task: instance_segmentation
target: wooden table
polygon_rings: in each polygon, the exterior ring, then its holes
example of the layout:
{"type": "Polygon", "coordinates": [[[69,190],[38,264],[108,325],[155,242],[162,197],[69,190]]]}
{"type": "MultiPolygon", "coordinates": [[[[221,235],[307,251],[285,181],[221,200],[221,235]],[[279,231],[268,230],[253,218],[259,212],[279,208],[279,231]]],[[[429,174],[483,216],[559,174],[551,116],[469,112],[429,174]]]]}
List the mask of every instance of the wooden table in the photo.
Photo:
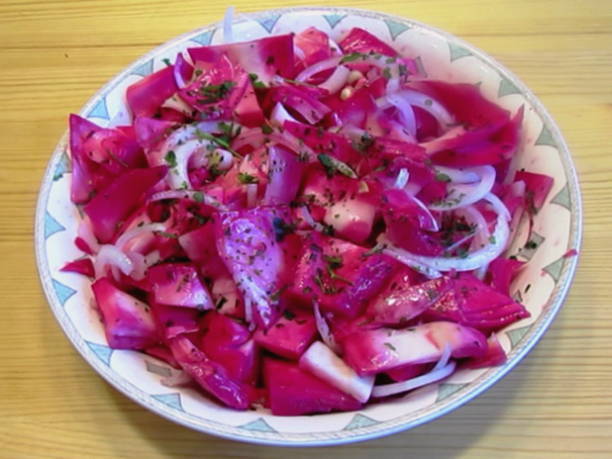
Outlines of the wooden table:
{"type": "MultiPolygon", "coordinates": [[[[109,78],[147,50],[174,36],[220,18],[227,4],[217,1],[68,1],[4,1],[0,2],[0,244],[0,365],[0,457],[33,457],[318,457],[332,453],[335,458],[456,457],[612,457],[612,156],[612,3],[608,0],[517,0],[337,1],[320,3],[370,8],[409,17],[446,29],[492,54],[511,69],[535,91],[559,123],[572,150],[581,179],[585,211],[585,237],[577,277],[564,309],[540,344],[514,372],[477,400],[436,422],[386,439],[332,449],[296,450],[251,446],[210,437],[182,428],[148,412],[108,386],[75,352],[51,315],[38,282],[34,258],[32,229],[34,206],[43,170],[55,143],[66,128],[67,113],[76,111],[109,78]]],[[[250,2],[238,0],[233,3],[240,12],[302,3],[296,0],[250,2]]]]}

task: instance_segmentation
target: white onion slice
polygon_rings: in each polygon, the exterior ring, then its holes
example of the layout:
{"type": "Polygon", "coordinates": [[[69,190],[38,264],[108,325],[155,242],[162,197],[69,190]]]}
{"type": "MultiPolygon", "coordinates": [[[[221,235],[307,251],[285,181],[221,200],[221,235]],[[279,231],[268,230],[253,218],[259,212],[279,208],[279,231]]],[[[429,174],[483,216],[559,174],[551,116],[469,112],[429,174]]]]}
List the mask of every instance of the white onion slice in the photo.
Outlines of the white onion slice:
{"type": "Polygon", "coordinates": [[[305,69],[296,76],[295,80],[301,82],[305,82],[313,76],[325,70],[333,68],[337,68],[343,56],[335,56],[316,63],[309,67],[305,69]]]}
{"type": "MultiPolygon", "coordinates": [[[[384,251],[400,261],[406,260],[405,263],[415,263],[429,267],[431,269],[439,271],[469,271],[477,269],[484,265],[489,263],[502,254],[506,247],[509,239],[509,228],[505,213],[501,210],[498,214],[495,228],[488,244],[481,248],[467,254],[466,258],[460,257],[433,257],[414,254],[400,248],[394,247],[383,237],[379,238],[379,242],[390,245],[384,251]]],[[[494,204],[494,209],[497,210],[494,204]]]]}
{"type": "Polygon", "coordinates": [[[223,21],[223,43],[231,43],[234,41],[233,32],[233,21],[234,7],[230,5],[226,10],[223,21]]]}
{"type": "Polygon", "coordinates": [[[401,393],[418,388],[443,379],[451,375],[454,371],[456,366],[455,362],[452,362],[441,368],[433,370],[425,374],[405,381],[389,384],[374,386],[372,393],[372,397],[384,397],[401,393]]]}
{"type": "Polygon", "coordinates": [[[338,353],[339,349],[337,344],[332,334],[327,322],[321,313],[318,302],[315,301],[313,304],[314,316],[317,329],[324,343],[331,349],[336,353],[338,353]]]}
{"type": "Polygon", "coordinates": [[[442,276],[441,272],[430,266],[421,262],[408,252],[393,246],[382,249],[382,253],[391,257],[431,279],[438,278],[442,276]]]}
{"type": "Polygon", "coordinates": [[[442,127],[446,127],[455,123],[455,118],[448,112],[444,106],[434,99],[427,95],[411,89],[405,89],[395,93],[400,97],[409,105],[416,106],[428,112],[439,122],[442,127]]]}
{"type": "Polygon", "coordinates": [[[386,100],[395,107],[396,107],[400,114],[403,123],[405,128],[410,135],[414,138],[416,135],[416,120],[413,108],[411,106],[399,93],[391,93],[386,96],[386,100]]]}
{"type": "Polygon", "coordinates": [[[446,198],[442,201],[430,204],[429,208],[440,211],[456,209],[462,207],[472,204],[484,198],[491,190],[495,182],[495,169],[490,165],[471,168],[468,172],[474,172],[480,177],[480,181],[476,183],[454,184],[449,185],[449,190],[446,198]]]}
{"type": "Polygon", "coordinates": [[[408,170],[405,168],[401,168],[398,174],[394,184],[394,188],[400,189],[404,189],[409,180],[410,175],[408,170]]]}
{"type": "Polygon", "coordinates": [[[457,184],[468,184],[478,182],[480,179],[479,175],[471,169],[457,169],[449,167],[441,166],[435,166],[436,171],[449,177],[450,181],[457,184]]]}
{"type": "Polygon", "coordinates": [[[105,276],[105,270],[107,266],[117,267],[119,269],[126,275],[130,275],[134,267],[132,260],[122,251],[114,245],[110,244],[106,244],[101,246],[99,251],[95,259],[94,264],[95,275],[97,279],[101,277],[105,276]]]}
{"type": "Polygon", "coordinates": [[[185,102],[179,96],[174,95],[165,100],[161,107],[164,108],[169,108],[177,111],[187,116],[193,116],[193,109],[185,102]]]}
{"type": "Polygon", "coordinates": [[[505,205],[494,193],[489,193],[483,198],[488,201],[498,215],[500,215],[506,219],[506,221],[510,221],[511,217],[510,213],[505,205]]]}
{"type": "Polygon", "coordinates": [[[334,71],[326,81],[317,86],[320,88],[325,89],[331,94],[334,94],[344,87],[345,84],[350,73],[350,70],[346,67],[340,64],[334,71]]]}
{"type": "Polygon", "coordinates": [[[125,232],[119,237],[115,243],[115,246],[121,250],[127,242],[143,233],[150,232],[157,232],[166,230],[165,224],[159,223],[154,223],[150,224],[147,224],[140,226],[135,227],[125,232]]]}
{"type": "Polygon", "coordinates": [[[201,191],[187,190],[168,190],[155,193],[149,198],[149,202],[151,202],[168,199],[190,199],[199,201],[200,196],[204,204],[217,208],[221,210],[227,210],[226,206],[213,197],[201,191]]]}
{"type": "Polygon", "coordinates": [[[274,107],[271,114],[270,120],[273,125],[278,126],[282,126],[286,120],[287,121],[298,122],[285,108],[281,103],[277,103],[274,107]]]}

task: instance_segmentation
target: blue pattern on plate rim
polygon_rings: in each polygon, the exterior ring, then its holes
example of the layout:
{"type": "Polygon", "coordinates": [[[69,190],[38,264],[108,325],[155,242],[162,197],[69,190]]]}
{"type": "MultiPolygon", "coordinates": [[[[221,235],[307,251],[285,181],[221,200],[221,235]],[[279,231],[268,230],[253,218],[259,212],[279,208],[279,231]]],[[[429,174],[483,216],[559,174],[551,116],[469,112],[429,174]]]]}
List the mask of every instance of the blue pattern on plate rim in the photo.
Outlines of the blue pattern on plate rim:
{"type": "MultiPolygon", "coordinates": [[[[66,179],[65,171],[54,181],[66,144],[65,136],[56,149],[46,171],[38,200],[35,229],[36,253],[42,285],[56,318],[75,347],[98,373],[124,394],[155,412],[178,423],[212,434],[237,440],[276,445],[315,445],[338,444],[379,437],[410,428],[439,417],[465,403],[487,389],[515,366],[536,343],[557,313],[566,294],[577,263],[576,258],[555,260],[552,276],[564,282],[556,282],[547,306],[533,324],[506,331],[513,345],[506,366],[486,370],[474,380],[449,393],[450,383],[440,384],[437,393],[438,401],[424,408],[382,421],[377,421],[360,412],[351,415],[351,420],[340,430],[297,433],[276,431],[263,417],[241,426],[235,426],[194,415],[185,411],[179,393],[163,394],[147,393],[122,377],[111,368],[111,357],[114,351],[106,346],[87,341],[81,336],[63,307],[77,293],[74,288],[53,278],[47,257],[46,239],[49,198],[52,186],[66,179]],[[272,430],[264,429],[260,419],[272,430]],[[248,425],[263,427],[249,430],[248,425]],[[98,358],[90,359],[90,351],[98,358]]],[[[497,70],[502,78],[511,83],[512,92],[516,88],[536,111],[544,124],[535,145],[551,146],[557,150],[568,182],[553,200],[570,211],[570,227],[569,249],[579,249],[581,238],[581,205],[577,179],[567,147],[549,115],[529,90],[508,71],[472,46],[446,33],[413,21],[373,12],[343,8],[291,8],[249,15],[270,33],[284,15],[305,14],[321,16],[332,28],[347,17],[361,17],[385,22],[393,41],[409,29],[428,31],[444,38],[448,42],[451,62],[465,58],[474,58],[497,70]],[[343,17],[334,23],[326,17],[343,17]]],[[[183,35],[143,56],[100,90],[81,111],[91,118],[108,119],[109,115],[105,97],[129,74],[139,73],[153,58],[179,43],[190,41],[202,44],[209,44],[217,25],[215,24],[183,35]]],[[[499,92],[503,97],[510,86],[503,89],[500,84],[499,92]]],[[[63,229],[63,224],[52,217],[63,229]]]]}

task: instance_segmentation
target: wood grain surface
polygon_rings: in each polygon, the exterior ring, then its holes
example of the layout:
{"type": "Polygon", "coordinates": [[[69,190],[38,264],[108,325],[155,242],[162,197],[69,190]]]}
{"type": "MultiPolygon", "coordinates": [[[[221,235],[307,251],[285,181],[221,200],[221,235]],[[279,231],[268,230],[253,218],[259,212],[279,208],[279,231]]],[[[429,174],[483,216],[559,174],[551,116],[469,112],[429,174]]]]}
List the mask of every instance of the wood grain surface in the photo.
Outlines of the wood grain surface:
{"type": "MultiPolygon", "coordinates": [[[[0,308],[0,456],[4,458],[57,457],[146,457],[260,458],[313,457],[356,458],[545,457],[563,458],[612,457],[612,116],[612,2],[608,0],[463,0],[385,0],[338,0],[319,4],[373,9],[409,17],[446,29],[490,53],[515,72],[538,95],[560,125],[573,153],[581,180],[585,214],[584,238],[579,269],[565,307],[543,340],[516,370],[481,397],[453,413],[426,426],[380,440],[336,448],[292,449],[251,446],[214,438],[179,427],[143,409],[107,385],[72,348],[52,316],[38,282],[33,249],[33,214],[39,186],[50,153],[65,129],[67,113],[77,111],[103,83],[143,53],[174,36],[221,18],[226,4],[220,1],[72,0],[0,0],[0,308]]],[[[304,2],[264,0],[253,2],[237,0],[233,4],[240,12],[300,4],[304,2]]]]}

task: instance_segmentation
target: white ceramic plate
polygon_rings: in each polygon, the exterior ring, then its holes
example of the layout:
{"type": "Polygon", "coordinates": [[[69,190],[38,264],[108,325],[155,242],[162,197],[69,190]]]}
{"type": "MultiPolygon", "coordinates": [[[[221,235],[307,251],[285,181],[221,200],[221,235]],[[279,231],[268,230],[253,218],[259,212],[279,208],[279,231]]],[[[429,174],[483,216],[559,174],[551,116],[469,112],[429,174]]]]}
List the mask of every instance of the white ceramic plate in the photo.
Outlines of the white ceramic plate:
{"type": "MultiPolygon", "coordinates": [[[[510,72],[490,57],[460,39],[415,21],[372,12],[340,8],[291,8],[244,16],[235,23],[234,34],[239,39],[252,39],[274,34],[300,31],[313,25],[337,39],[354,26],[362,27],[391,44],[403,55],[414,58],[430,78],[456,82],[478,84],[485,96],[514,113],[524,104],[525,110],[519,167],[554,176],[555,183],[546,203],[535,219],[533,240],[538,243],[538,249],[517,251],[525,242],[524,235],[518,237],[513,253],[530,263],[513,285],[512,291],[528,308],[532,317],[513,324],[498,335],[510,358],[504,366],[482,370],[459,371],[448,380],[413,392],[396,401],[368,406],[358,412],[292,417],[273,416],[266,410],[239,412],[219,406],[192,389],[170,389],[160,384],[160,378],[172,370],[165,364],[137,352],[112,350],[107,346],[101,324],[91,304],[90,282],[82,276],[58,271],[64,264],[82,255],[73,244],[80,216],[69,199],[70,167],[65,135],[54,151],[42,183],[36,215],[35,237],[38,266],[43,287],[56,318],[75,347],[97,372],[116,388],[143,406],[173,421],[206,433],[241,441],[278,445],[331,445],[376,438],[413,427],[432,420],[462,405],[488,388],[513,368],[537,342],[560,308],[572,280],[578,257],[563,256],[570,250],[579,248],[581,236],[581,206],[577,177],[566,145],[555,123],[533,94],[510,72]]],[[[139,59],[97,92],[81,111],[81,115],[102,126],[126,123],[130,119],[124,103],[124,91],[130,84],[164,66],[163,60],[188,47],[218,43],[223,39],[220,24],[213,24],[174,39],[139,59]]]]}

